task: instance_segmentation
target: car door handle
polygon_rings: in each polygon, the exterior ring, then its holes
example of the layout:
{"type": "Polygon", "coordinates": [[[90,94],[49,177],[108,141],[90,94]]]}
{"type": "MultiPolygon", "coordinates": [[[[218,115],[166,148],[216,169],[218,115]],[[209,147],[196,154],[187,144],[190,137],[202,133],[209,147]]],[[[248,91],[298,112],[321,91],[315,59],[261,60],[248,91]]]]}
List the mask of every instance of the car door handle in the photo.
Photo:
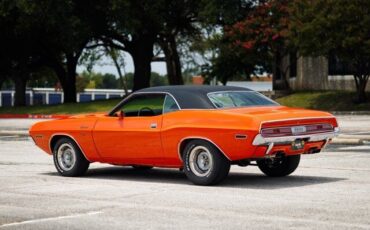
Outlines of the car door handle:
{"type": "Polygon", "coordinates": [[[150,128],[155,129],[153,128],[157,128],[157,123],[151,123],[150,126],[150,128]]]}

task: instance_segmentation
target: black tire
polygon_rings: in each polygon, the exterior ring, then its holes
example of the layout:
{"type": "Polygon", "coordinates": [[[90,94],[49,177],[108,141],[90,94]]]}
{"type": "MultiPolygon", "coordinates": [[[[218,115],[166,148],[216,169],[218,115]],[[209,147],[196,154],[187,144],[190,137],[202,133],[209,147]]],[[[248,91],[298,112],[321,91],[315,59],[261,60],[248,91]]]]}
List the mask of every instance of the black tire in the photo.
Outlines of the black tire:
{"type": "Polygon", "coordinates": [[[153,168],[153,166],[149,166],[139,165],[132,165],[133,168],[137,170],[149,170],[153,168]]]}
{"type": "Polygon", "coordinates": [[[219,183],[226,178],[229,172],[230,168],[230,161],[212,144],[206,141],[200,140],[191,140],[186,146],[183,152],[183,161],[184,166],[183,170],[190,181],[197,185],[214,185],[219,183]],[[196,157],[198,163],[192,163],[196,157]],[[208,166],[207,163],[207,158],[208,160],[208,166]],[[199,165],[201,162],[202,166],[199,165]]]}
{"type": "Polygon", "coordinates": [[[257,161],[257,164],[260,170],[266,175],[272,177],[281,177],[286,176],[294,172],[298,166],[300,161],[300,155],[294,155],[290,156],[283,156],[272,161],[271,159],[262,159],[257,161]]]}
{"type": "Polygon", "coordinates": [[[53,156],[54,164],[59,174],[63,176],[71,177],[75,177],[84,175],[88,169],[90,162],[86,159],[77,145],[74,141],[69,138],[63,137],[57,141],[53,149],[53,156]],[[73,159],[71,164],[67,164],[63,158],[64,154],[68,154],[73,159]],[[69,165],[71,167],[65,167],[69,165]]]}

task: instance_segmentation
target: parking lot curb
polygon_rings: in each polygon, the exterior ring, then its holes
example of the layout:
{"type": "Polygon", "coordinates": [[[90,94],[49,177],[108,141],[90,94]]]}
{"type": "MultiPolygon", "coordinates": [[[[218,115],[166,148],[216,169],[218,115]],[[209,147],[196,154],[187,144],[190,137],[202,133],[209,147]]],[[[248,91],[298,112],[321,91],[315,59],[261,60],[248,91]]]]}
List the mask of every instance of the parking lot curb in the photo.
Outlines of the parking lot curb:
{"type": "Polygon", "coordinates": [[[356,138],[345,138],[347,139],[341,138],[334,138],[330,143],[330,144],[345,145],[362,145],[364,144],[364,140],[356,138]]]}
{"type": "Polygon", "coordinates": [[[336,115],[355,115],[353,116],[360,115],[370,115],[370,111],[329,111],[331,114],[336,115]]]}
{"type": "Polygon", "coordinates": [[[345,134],[341,134],[336,138],[341,139],[359,139],[367,141],[370,141],[370,135],[353,135],[345,134]]]}
{"type": "Polygon", "coordinates": [[[62,114],[52,114],[48,115],[44,114],[0,114],[0,119],[59,119],[66,118],[70,116],[72,115],[62,114]]]}
{"type": "Polygon", "coordinates": [[[18,136],[29,136],[28,130],[0,130],[0,136],[12,135],[13,137],[13,135],[18,136]]]}

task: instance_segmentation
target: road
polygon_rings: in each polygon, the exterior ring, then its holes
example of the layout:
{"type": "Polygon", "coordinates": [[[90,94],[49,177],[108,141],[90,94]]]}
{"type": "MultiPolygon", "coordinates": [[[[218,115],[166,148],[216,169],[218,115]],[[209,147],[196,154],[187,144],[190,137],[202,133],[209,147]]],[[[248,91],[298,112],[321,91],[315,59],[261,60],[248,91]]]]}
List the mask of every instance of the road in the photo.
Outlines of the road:
{"type": "MultiPolygon", "coordinates": [[[[370,145],[346,146],[331,145],[324,153],[303,156],[301,163],[297,171],[289,177],[281,178],[267,178],[255,167],[251,166],[244,168],[233,166],[229,176],[222,185],[210,187],[193,186],[186,178],[183,173],[176,170],[156,168],[148,171],[140,171],[127,167],[119,167],[103,164],[92,164],[86,176],[79,178],[65,178],[57,175],[51,158],[35,146],[29,138],[16,138],[12,136],[0,136],[0,229],[165,229],[202,229],[206,228],[223,229],[288,229],[370,229],[370,166],[370,145]]],[[[338,120],[343,133],[352,134],[370,134],[370,116],[339,116],[338,120]]],[[[25,120],[0,119],[0,130],[24,130],[38,120],[25,119],[25,120]]]]}
{"type": "Polygon", "coordinates": [[[244,168],[234,166],[225,182],[218,186],[209,187],[193,186],[180,171],[156,168],[148,171],[138,171],[128,167],[118,167],[101,164],[93,164],[85,177],[77,178],[69,178],[58,176],[54,168],[51,157],[45,154],[27,138],[0,137],[0,229],[184,229],[334,229],[370,229],[370,153],[370,146],[334,146],[319,154],[304,156],[297,171],[289,177],[281,178],[269,178],[262,175],[257,168],[252,166],[244,168]]]}

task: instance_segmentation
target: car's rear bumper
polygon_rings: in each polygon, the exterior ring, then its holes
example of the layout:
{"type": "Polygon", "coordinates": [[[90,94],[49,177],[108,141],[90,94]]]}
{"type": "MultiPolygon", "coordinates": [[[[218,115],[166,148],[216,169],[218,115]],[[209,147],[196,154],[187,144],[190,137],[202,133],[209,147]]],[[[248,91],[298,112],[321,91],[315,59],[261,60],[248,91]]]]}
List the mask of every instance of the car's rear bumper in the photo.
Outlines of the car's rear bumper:
{"type": "Polygon", "coordinates": [[[252,144],[263,148],[257,148],[256,154],[260,157],[263,151],[263,155],[267,156],[271,154],[275,154],[277,152],[283,152],[288,155],[306,153],[310,153],[319,152],[319,150],[323,149],[329,141],[335,137],[339,134],[339,129],[340,128],[336,127],[333,132],[330,132],[311,134],[295,136],[273,137],[263,137],[260,133],[255,137],[252,144]],[[297,139],[301,139],[305,141],[305,147],[300,150],[291,150],[291,143],[297,139]]]}

